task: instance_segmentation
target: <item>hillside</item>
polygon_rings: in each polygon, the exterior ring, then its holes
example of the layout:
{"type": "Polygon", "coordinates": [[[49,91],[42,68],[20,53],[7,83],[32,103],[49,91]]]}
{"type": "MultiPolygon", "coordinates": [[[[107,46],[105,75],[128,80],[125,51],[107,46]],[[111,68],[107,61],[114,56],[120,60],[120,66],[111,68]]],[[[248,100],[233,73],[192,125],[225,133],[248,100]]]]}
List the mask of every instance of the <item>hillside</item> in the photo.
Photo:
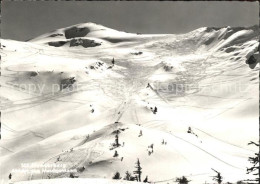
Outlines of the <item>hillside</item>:
{"type": "MultiPolygon", "coordinates": [[[[118,181],[113,180],[97,179],[80,179],[82,178],[77,179],[73,179],[64,178],[62,179],[41,180],[35,180],[28,183],[33,184],[64,184],[68,184],[72,182],[77,182],[79,184],[97,184],[95,183],[104,184],[135,184],[139,183],[140,184],[140,182],[132,182],[122,181],[118,180],[118,181]]],[[[19,182],[16,184],[26,184],[29,182],[27,181],[25,182],[19,182]]]]}
{"type": "MultiPolygon", "coordinates": [[[[256,26],[248,28],[201,28],[185,34],[173,35],[146,35],[122,32],[92,23],[84,23],[61,29],[48,33],[26,42],[20,42],[12,40],[1,40],[1,94],[2,128],[0,145],[1,179],[8,180],[8,173],[12,173],[12,182],[33,180],[61,178],[68,178],[71,172],[61,172],[57,174],[12,172],[12,169],[21,169],[21,163],[36,163],[44,167],[49,164],[63,164],[68,169],[77,170],[75,175],[80,178],[102,178],[111,179],[117,171],[124,177],[126,171],[133,173],[138,158],[142,168],[142,181],[148,175],[149,181],[165,183],[174,183],[176,177],[186,176],[194,183],[212,182],[213,168],[222,174],[225,182],[234,182],[248,178],[246,174],[247,158],[253,154],[255,150],[247,146],[248,141],[258,141],[259,93],[259,55],[258,30],[256,26]],[[114,146],[118,135],[118,145],[114,146]],[[116,150],[119,156],[114,156],[116,150]]],[[[38,184],[36,180],[33,184],[38,184]]]]}

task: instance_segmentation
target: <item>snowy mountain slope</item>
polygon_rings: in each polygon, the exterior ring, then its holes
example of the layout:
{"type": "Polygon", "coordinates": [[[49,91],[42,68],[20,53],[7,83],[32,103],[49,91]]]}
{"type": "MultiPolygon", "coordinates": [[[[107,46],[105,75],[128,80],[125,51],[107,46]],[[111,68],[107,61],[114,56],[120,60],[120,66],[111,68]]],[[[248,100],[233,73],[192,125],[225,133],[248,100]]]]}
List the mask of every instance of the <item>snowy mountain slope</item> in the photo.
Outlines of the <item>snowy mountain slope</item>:
{"type": "MultiPolygon", "coordinates": [[[[140,35],[116,31],[93,23],[87,23],[64,28],[41,36],[26,42],[20,42],[9,40],[1,40],[1,54],[3,59],[1,67],[1,106],[2,116],[1,165],[1,178],[6,179],[13,169],[21,168],[21,163],[35,162],[42,165],[57,163],[65,164],[67,169],[78,169],[84,167],[84,171],[75,173],[80,178],[111,178],[118,171],[123,177],[126,171],[133,172],[137,158],[139,158],[143,169],[142,179],[147,175],[150,181],[164,181],[170,183],[177,177],[186,176],[194,183],[212,182],[212,168],[221,172],[225,181],[235,182],[246,178],[247,157],[254,153],[247,145],[249,141],[258,139],[258,74],[259,70],[258,31],[257,27],[243,28],[201,28],[185,34],[177,35],[140,35]],[[118,129],[120,146],[111,150],[118,129]],[[113,158],[116,150],[119,156],[113,158]],[[190,127],[193,133],[187,133],[190,127]]],[[[12,181],[70,177],[70,173],[48,174],[13,173],[12,181]]]]}
{"type": "Polygon", "coordinates": [[[58,47],[72,47],[80,45],[83,47],[100,47],[108,46],[110,47],[119,43],[130,42],[138,42],[146,40],[147,38],[156,37],[161,37],[166,35],[141,35],[123,32],[108,28],[101,25],[98,25],[94,23],[85,23],[81,24],[75,25],[72,26],[56,30],[50,33],[48,33],[33,39],[29,42],[36,43],[42,43],[53,46],[58,47]]]}
{"type": "Polygon", "coordinates": [[[53,184],[58,184],[60,183],[65,184],[73,182],[77,182],[79,184],[97,184],[95,183],[104,184],[134,184],[138,183],[140,184],[140,182],[135,182],[123,181],[100,179],[87,179],[77,178],[79,179],[72,178],[74,179],[62,178],[64,179],[60,179],[42,180],[36,180],[28,182],[29,181],[23,182],[19,182],[16,184],[24,184],[28,183],[33,184],[46,184],[44,183],[53,184]]]}

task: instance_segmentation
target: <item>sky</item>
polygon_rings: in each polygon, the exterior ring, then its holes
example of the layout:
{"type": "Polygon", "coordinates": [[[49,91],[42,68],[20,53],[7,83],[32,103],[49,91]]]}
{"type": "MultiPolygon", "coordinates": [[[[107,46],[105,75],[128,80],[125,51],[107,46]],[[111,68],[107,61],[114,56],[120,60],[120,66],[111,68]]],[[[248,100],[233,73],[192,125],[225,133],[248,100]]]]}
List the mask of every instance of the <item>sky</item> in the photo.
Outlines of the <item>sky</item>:
{"type": "Polygon", "coordinates": [[[92,22],[122,31],[137,33],[156,34],[164,33],[171,34],[185,33],[201,27],[247,26],[257,25],[259,21],[259,7],[258,2],[230,2],[221,1],[217,2],[197,1],[190,2],[152,1],[88,1],[23,1],[18,2],[5,0],[2,4],[2,14],[1,37],[5,39],[10,39],[24,41],[52,31],[56,29],[65,27],[84,22],[92,22]]]}

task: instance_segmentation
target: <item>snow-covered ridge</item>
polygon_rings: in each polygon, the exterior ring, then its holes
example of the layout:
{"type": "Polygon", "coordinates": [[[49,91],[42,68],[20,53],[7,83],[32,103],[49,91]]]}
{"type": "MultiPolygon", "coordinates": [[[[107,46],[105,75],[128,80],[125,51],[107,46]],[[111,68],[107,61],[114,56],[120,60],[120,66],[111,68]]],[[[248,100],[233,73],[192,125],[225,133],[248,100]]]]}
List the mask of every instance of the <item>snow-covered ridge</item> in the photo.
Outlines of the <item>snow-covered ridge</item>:
{"type": "Polygon", "coordinates": [[[64,178],[60,179],[53,179],[29,181],[17,182],[15,184],[50,184],[69,184],[73,183],[82,184],[142,184],[142,182],[133,182],[118,180],[99,179],[91,179],[85,178],[87,179],[77,178],[64,178]]]}
{"type": "MultiPolygon", "coordinates": [[[[258,26],[254,26],[246,28],[240,27],[225,27],[221,28],[209,27],[200,28],[185,34],[173,35],[166,34],[160,35],[149,35],[133,33],[128,33],[108,28],[104,26],[93,23],[83,23],[59,29],[50,33],[45,34],[30,40],[30,42],[37,43],[42,43],[57,47],[66,46],[66,45],[71,47],[80,45],[84,47],[93,47],[105,44],[127,42],[140,41],[146,38],[157,37],[163,37],[167,36],[167,40],[169,41],[177,37],[182,39],[183,46],[188,46],[188,48],[198,49],[203,48],[217,50],[224,50],[228,52],[235,49],[235,45],[241,45],[245,41],[252,39],[257,39],[259,32],[258,26]],[[169,40],[169,37],[173,38],[169,40]]],[[[178,43],[171,43],[180,45],[178,43]]]]}
{"type": "Polygon", "coordinates": [[[30,41],[30,42],[39,43],[48,43],[61,42],[61,44],[66,44],[64,43],[69,42],[74,39],[92,39],[107,42],[115,43],[127,41],[132,41],[132,39],[136,39],[137,38],[136,34],[127,33],[122,31],[118,31],[113,29],[108,28],[104,26],[93,23],[82,23],[84,24],[79,24],[71,26],[64,28],[58,29],[50,33],[45,34],[31,40],[30,41]]]}

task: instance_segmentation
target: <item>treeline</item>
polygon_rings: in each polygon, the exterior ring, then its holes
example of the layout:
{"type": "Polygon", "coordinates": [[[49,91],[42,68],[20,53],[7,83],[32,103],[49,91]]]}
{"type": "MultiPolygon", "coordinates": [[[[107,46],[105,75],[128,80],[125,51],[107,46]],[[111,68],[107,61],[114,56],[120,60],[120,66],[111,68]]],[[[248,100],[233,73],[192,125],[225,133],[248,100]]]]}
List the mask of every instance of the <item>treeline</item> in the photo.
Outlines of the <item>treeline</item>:
{"type": "MultiPolygon", "coordinates": [[[[250,157],[249,156],[248,160],[251,166],[246,169],[246,174],[251,174],[255,177],[253,179],[249,179],[243,180],[236,182],[236,184],[259,184],[259,151],[253,154],[255,155],[250,157]]],[[[135,169],[132,175],[130,171],[126,171],[125,175],[123,178],[123,180],[132,181],[142,182],[142,169],[141,164],[139,159],[137,159],[137,161],[135,164],[135,169]]],[[[212,169],[215,173],[215,174],[212,178],[213,182],[219,184],[223,184],[223,177],[221,173],[221,172],[218,171],[212,168],[212,169]]],[[[191,180],[188,180],[188,178],[184,176],[178,178],[178,176],[175,180],[171,180],[179,184],[189,184],[190,181],[191,183],[191,180]]],[[[116,172],[113,177],[113,179],[122,179],[122,178],[119,172],[116,172]]],[[[148,180],[148,176],[147,175],[143,181],[145,183],[155,183],[157,182],[152,182],[148,180]]],[[[259,143],[256,143],[252,141],[247,145],[253,145],[258,147],[259,149],[259,143]]],[[[233,183],[228,182],[224,184],[232,184],[233,183]]],[[[205,182],[205,184],[209,184],[210,183],[205,182]]]]}

